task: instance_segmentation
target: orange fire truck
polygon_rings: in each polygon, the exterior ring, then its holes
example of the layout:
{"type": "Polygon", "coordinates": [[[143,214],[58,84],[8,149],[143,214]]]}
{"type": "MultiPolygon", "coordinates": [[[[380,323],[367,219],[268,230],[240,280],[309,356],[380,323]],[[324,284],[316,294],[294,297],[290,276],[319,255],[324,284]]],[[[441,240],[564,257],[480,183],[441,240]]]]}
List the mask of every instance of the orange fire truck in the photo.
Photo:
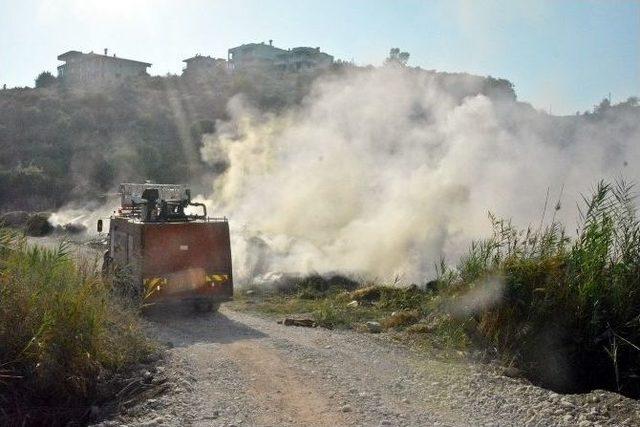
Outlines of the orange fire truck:
{"type": "MultiPolygon", "coordinates": [[[[126,183],[120,185],[121,205],[110,219],[108,239],[109,248],[104,256],[103,271],[112,275],[116,270],[125,272],[146,303],[186,302],[192,304],[197,310],[204,311],[216,309],[221,302],[231,300],[233,293],[233,285],[229,227],[227,218],[208,218],[205,205],[192,202],[190,190],[182,185],[160,184],[138,184],[126,183]],[[195,209],[201,212],[187,213],[195,209]]],[[[102,220],[98,220],[98,232],[102,231],[102,220]]]]}

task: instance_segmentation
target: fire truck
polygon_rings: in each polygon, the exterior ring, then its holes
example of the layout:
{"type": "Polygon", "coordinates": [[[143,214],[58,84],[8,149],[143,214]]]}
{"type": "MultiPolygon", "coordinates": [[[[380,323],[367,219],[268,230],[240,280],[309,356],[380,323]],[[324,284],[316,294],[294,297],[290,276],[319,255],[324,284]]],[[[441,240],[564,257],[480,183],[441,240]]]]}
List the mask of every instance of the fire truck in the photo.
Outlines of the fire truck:
{"type": "MultiPolygon", "coordinates": [[[[146,184],[125,183],[120,185],[121,205],[109,219],[108,248],[104,256],[103,273],[126,272],[127,281],[146,304],[184,303],[191,304],[198,311],[216,310],[221,302],[231,300],[233,293],[233,283],[229,227],[227,218],[208,218],[205,204],[192,202],[190,190],[183,185],[144,183],[146,184]]],[[[98,220],[98,232],[103,230],[102,220],[98,220]]]]}

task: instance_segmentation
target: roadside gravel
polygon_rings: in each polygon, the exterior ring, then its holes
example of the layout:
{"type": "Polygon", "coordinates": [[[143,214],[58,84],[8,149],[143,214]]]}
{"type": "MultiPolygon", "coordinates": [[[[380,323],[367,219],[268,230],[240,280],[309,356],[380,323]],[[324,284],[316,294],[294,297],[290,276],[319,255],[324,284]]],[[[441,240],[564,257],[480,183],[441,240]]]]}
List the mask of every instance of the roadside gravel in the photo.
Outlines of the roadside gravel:
{"type": "Polygon", "coordinates": [[[504,377],[496,367],[465,360],[442,360],[428,357],[403,345],[392,342],[386,334],[377,335],[312,328],[281,326],[271,319],[223,308],[219,313],[203,316],[189,316],[165,313],[150,320],[149,326],[156,338],[170,347],[165,362],[150,373],[157,380],[167,378],[171,387],[168,393],[148,400],[101,424],[142,426],[159,425],[231,426],[250,425],[351,425],[446,426],[469,425],[553,425],[580,426],[603,425],[631,426],[640,425],[640,403],[613,393],[601,391],[578,395],[561,395],[532,385],[523,379],[504,377]]]}

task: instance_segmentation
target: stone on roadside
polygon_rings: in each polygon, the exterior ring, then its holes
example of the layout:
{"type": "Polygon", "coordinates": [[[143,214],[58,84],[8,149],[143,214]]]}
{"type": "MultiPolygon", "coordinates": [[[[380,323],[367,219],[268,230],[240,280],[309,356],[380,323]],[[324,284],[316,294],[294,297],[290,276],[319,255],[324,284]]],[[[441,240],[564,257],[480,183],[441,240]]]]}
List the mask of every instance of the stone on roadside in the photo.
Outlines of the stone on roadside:
{"type": "Polygon", "coordinates": [[[523,374],[521,370],[513,366],[509,366],[504,369],[503,372],[504,375],[511,378],[520,378],[524,375],[523,374]]]}
{"type": "Polygon", "coordinates": [[[316,328],[317,324],[313,319],[307,318],[286,318],[282,320],[282,324],[286,326],[290,326],[309,327],[316,328]]]}
{"type": "Polygon", "coordinates": [[[367,330],[371,333],[378,333],[382,332],[382,327],[380,323],[375,321],[369,321],[365,324],[367,328],[367,330]]]}

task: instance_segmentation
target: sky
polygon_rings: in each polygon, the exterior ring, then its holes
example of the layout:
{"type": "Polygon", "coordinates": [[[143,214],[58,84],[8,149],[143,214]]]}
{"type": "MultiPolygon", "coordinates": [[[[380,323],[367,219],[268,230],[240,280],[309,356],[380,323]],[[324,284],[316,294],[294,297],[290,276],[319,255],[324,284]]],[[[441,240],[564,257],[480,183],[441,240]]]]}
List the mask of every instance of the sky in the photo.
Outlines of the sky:
{"type": "Polygon", "coordinates": [[[411,54],[409,64],[439,71],[462,72],[506,78],[514,83],[519,99],[554,114],[572,114],[589,109],[610,93],[614,103],[640,93],[640,0],[432,0],[314,0],[180,0],[0,0],[0,86],[33,86],[35,77],[44,69],[56,73],[58,55],[69,50],[101,53],[105,48],[121,57],[153,63],[149,74],[180,73],[184,65],[181,61],[196,54],[226,57],[227,49],[245,43],[273,40],[277,47],[316,46],[340,59],[362,65],[382,63],[391,47],[398,47],[411,54]]]}

